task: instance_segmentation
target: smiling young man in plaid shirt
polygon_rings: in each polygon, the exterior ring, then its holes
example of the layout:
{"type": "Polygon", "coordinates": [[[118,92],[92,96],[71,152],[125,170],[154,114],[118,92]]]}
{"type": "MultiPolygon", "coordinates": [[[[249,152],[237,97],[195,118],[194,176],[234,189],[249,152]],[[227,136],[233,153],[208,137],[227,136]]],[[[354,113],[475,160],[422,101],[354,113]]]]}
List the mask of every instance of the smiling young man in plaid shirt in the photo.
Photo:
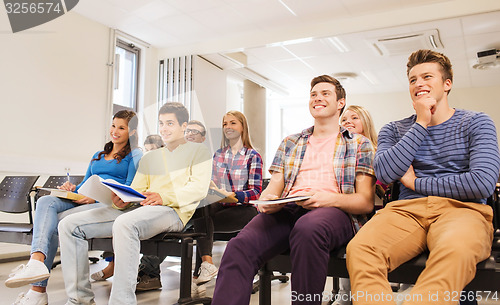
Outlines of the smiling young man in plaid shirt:
{"type": "Polygon", "coordinates": [[[276,154],[270,169],[272,176],[269,185],[260,196],[261,200],[301,195],[311,195],[308,200],[286,204],[258,205],[260,213],[234,238],[228,244],[222,259],[212,304],[249,304],[253,278],[258,270],[267,260],[289,249],[292,263],[292,292],[291,299],[293,304],[321,304],[326,277],[330,251],[345,244],[350,240],[361,223],[358,216],[372,211],[374,204],[374,193],[373,148],[370,141],[362,135],[353,134],[339,126],[339,117],[345,105],[345,92],[338,80],[326,75],[312,79],[309,106],[310,112],[314,119],[314,126],[298,134],[292,135],[283,140],[276,154]]]}

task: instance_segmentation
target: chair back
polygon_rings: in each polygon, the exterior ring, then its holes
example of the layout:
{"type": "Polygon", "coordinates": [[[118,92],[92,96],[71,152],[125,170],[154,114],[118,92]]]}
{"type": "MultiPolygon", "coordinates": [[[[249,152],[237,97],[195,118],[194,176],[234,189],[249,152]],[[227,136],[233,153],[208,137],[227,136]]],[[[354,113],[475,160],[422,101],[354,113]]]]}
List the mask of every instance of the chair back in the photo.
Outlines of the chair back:
{"type": "Polygon", "coordinates": [[[390,183],[385,191],[383,201],[383,206],[385,207],[386,204],[392,201],[398,200],[399,194],[399,182],[395,181],[391,183],[390,183]]]}
{"type": "Polygon", "coordinates": [[[30,192],[32,191],[33,187],[39,176],[6,176],[0,184],[0,211],[11,213],[22,213],[31,211],[31,207],[30,192]]]}
{"type": "MultiPolygon", "coordinates": [[[[42,187],[45,188],[56,188],[61,185],[65,183],[68,179],[68,176],[64,175],[65,176],[49,176],[48,178],[42,187]]],[[[77,185],[83,180],[84,176],[82,175],[71,175],[73,176],[69,176],[69,179],[71,183],[77,185]]],[[[42,190],[38,190],[36,193],[35,198],[35,203],[37,202],[40,197],[44,196],[49,194],[49,191],[42,190]]]]}
{"type": "Polygon", "coordinates": [[[496,230],[500,229],[500,182],[496,184],[496,185],[494,193],[487,199],[487,203],[492,207],[493,211],[493,225],[495,229],[496,230]]]}
{"type": "Polygon", "coordinates": [[[270,181],[270,178],[266,178],[262,180],[262,191],[266,189],[270,181]]]}

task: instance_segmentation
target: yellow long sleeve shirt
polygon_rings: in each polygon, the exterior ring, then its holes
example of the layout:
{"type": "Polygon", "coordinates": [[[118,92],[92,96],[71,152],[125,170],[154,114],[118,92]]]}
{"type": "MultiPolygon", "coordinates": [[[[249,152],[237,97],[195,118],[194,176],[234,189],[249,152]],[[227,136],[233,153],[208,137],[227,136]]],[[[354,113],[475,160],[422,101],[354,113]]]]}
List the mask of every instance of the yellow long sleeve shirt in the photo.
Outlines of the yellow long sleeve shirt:
{"type": "Polygon", "coordinates": [[[181,220],[185,225],[193,215],[199,203],[199,201],[206,197],[211,179],[211,173],[212,159],[208,149],[205,145],[191,142],[187,142],[180,145],[174,150],[170,152],[166,147],[151,151],[144,155],[140,162],[136,175],[131,185],[131,187],[140,192],[146,191],[159,193],[163,201],[163,205],[169,206],[175,210],[181,220]]]}

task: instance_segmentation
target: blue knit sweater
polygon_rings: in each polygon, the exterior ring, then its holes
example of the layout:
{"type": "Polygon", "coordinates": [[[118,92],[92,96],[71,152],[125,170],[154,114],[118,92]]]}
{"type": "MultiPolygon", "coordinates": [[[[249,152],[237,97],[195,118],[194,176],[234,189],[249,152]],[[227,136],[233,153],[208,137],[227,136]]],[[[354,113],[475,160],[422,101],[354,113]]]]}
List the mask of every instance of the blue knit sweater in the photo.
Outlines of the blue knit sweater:
{"type": "Polygon", "coordinates": [[[417,178],[415,182],[415,192],[401,185],[399,199],[410,199],[428,196],[440,196],[464,201],[484,203],[486,198],[492,194],[499,176],[500,166],[500,158],[495,125],[487,114],[457,109],[452,117],[446,121],[438,125],[425,128],[416,123],[416,114],[405,119],[389,123],[381,129],[378,140],[378,148],[375,156],[374,165],[376,175],[379,180],[387,184],[401,178],[412,164],[417,178]]]}

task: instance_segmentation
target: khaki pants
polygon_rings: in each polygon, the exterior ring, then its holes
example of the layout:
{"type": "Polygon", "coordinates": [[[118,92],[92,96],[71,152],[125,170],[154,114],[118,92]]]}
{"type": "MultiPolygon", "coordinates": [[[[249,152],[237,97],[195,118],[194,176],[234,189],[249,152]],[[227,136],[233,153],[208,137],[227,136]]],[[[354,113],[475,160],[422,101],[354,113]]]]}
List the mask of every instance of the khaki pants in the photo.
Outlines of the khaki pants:
{"type": "Polygon", "coordinates": [[[400,265],[428,249],[430,253],[426,265],[410,294],[404,297],[404,304],[458,304],[461,290],[474,278],[477,263],[489,257],[493,238],[492,211],[491,206],[475,203],[462,202],[447,198],[432,196],[418,199],[394,201],[381,210],[364,226],[347,246],[347,266],[350,276],[354,304],[395,304],[397,299],[393,294],[387,278],[388,271],[392,271],[400,265]]]}

